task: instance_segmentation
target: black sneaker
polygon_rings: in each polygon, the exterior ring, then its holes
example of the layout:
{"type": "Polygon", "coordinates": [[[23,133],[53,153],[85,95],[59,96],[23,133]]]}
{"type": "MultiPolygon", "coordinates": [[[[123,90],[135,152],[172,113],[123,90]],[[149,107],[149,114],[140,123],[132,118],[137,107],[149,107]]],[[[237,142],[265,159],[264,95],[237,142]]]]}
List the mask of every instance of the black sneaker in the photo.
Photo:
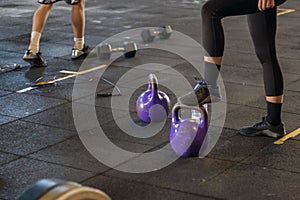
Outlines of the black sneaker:
{"type": "Polygon", "coordinates": [[[216,102],[220,101],[221,97],[220,96],[219,88],[217,87],[212,87],[211,85],[207,85],[206,82],[197,78],[195,78],[197,82],[197,83],[194,88],[194,90],[181,97],[178,98],[178,102],[182,103],[189,106],[197,106],[197,103],[199,107],[200,106],[207,103],[216,102]]]}
{"type": "Polygon", "coordinates": [[[33,67],[47,67],[47,63],[46,60],[43,59],[40,52],[36,53],[36,54],[31,51],[33,50],[28,49],[25,53],[23,57],[23,60],[27,62],[33,67]]]}
{"type": "Polygon", "coordinates": [[[261,122],[258,123],[252,126],[244,127],[239,130],[239,134],[246,136],[255,136],[262,135],[276,138],[284,136],[286,134],[283,123],[280,124],[275,126],[270,124],[267,120],[267,117],[263,117],[261,122]]]}
{"type": "Polygon", "coordinates": [[[91,48],[89,46],[85,45],[84,44],[84,48],[81,50],[74,48],[72,50],[71,58],[74,60],[78,59],[82,59],[86,58],[89,53],[91,52],[91,48]]]}

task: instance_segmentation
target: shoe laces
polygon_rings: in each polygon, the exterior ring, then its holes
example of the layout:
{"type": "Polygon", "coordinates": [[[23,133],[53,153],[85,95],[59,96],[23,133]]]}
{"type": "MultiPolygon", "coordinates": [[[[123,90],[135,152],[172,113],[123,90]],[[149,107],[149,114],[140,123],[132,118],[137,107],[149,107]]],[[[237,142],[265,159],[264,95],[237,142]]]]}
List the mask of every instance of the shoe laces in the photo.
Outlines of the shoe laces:
{"type": "Polygon", "coordinates": [[[200,88],[207,87],[207,85],[205,81],[200,79],[200,78],[195,77],[196,83],[195,88],[194,86],[194,91],[196,91],[200,89],[200,88]]]}
{"type": "Polygon", "coordinates": [[[252,126],[255,127],[259,127],[265,124],[269,124],[268,123],[266,119],[266,117],[263,117],[261,122],[259,122],[252,126]]]}

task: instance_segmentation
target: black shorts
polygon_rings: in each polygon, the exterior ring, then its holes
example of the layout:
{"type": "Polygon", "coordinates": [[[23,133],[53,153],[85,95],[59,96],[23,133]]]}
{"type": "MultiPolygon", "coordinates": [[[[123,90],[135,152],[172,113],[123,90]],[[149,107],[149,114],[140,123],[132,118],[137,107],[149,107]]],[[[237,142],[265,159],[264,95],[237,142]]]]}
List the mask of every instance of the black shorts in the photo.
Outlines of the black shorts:
{"type": "Polygon", "coordinates": [[[38,3],[43,4],[53,4],[60,1],[64,1],[68,4],[73,5],[77,4],[81,1],[79,0],[37,0],[38,3]]]}

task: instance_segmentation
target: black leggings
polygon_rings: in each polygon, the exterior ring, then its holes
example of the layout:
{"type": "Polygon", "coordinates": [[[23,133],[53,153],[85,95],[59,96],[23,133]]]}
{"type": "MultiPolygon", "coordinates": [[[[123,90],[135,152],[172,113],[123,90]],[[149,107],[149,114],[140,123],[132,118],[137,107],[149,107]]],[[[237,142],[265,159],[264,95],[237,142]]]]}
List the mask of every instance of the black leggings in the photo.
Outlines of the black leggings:
{"type": "MultiPolygon", "coordinates": [[[[247,15],[248,25],[257,56],[263,67],[263,73],[266,96],[279,96],[283,94],[283,79],[281,70],[277,59],[275,43],[277,20],[277,11],[276,7],[263,12],[259,11],[258,6],[258,0],[209,0],[202,6],[202,43],[204,48],[210,57],[219,57],[223,56],[224,48],[224,33],[221,22],[222,18],[229,16],[242,15],[247,15]]],[[[276,0],[276,6],[282,4],[286,0],[276,0]]]]}

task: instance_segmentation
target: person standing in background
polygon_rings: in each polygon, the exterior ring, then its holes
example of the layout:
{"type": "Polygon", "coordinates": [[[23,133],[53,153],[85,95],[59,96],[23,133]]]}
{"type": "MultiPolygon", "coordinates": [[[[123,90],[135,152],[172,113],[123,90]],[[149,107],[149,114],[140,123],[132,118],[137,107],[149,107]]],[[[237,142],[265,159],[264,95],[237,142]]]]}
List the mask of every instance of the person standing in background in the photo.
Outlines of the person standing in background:
{"type": "MultiPolygon", "coordinates": [[[[64,0],[37,0],[41,4],[35,12],[33,16],[33,20],[31,36],[30,43],[28,48],[23,57],[23,60],[31,64],[32,67],[47,67],[47,63],[45,59],[43,59],[39,48],[41,36],[49,15],[55,3],[64,0]]],[[[84,37],[85,31],[85,0],[65,0],[66,4],[72,5],[72,25],[74,36],[74,47],[72,48],[71,59],[83,59],[88,55],[91,50],[85,43],[84,37]]]]}

